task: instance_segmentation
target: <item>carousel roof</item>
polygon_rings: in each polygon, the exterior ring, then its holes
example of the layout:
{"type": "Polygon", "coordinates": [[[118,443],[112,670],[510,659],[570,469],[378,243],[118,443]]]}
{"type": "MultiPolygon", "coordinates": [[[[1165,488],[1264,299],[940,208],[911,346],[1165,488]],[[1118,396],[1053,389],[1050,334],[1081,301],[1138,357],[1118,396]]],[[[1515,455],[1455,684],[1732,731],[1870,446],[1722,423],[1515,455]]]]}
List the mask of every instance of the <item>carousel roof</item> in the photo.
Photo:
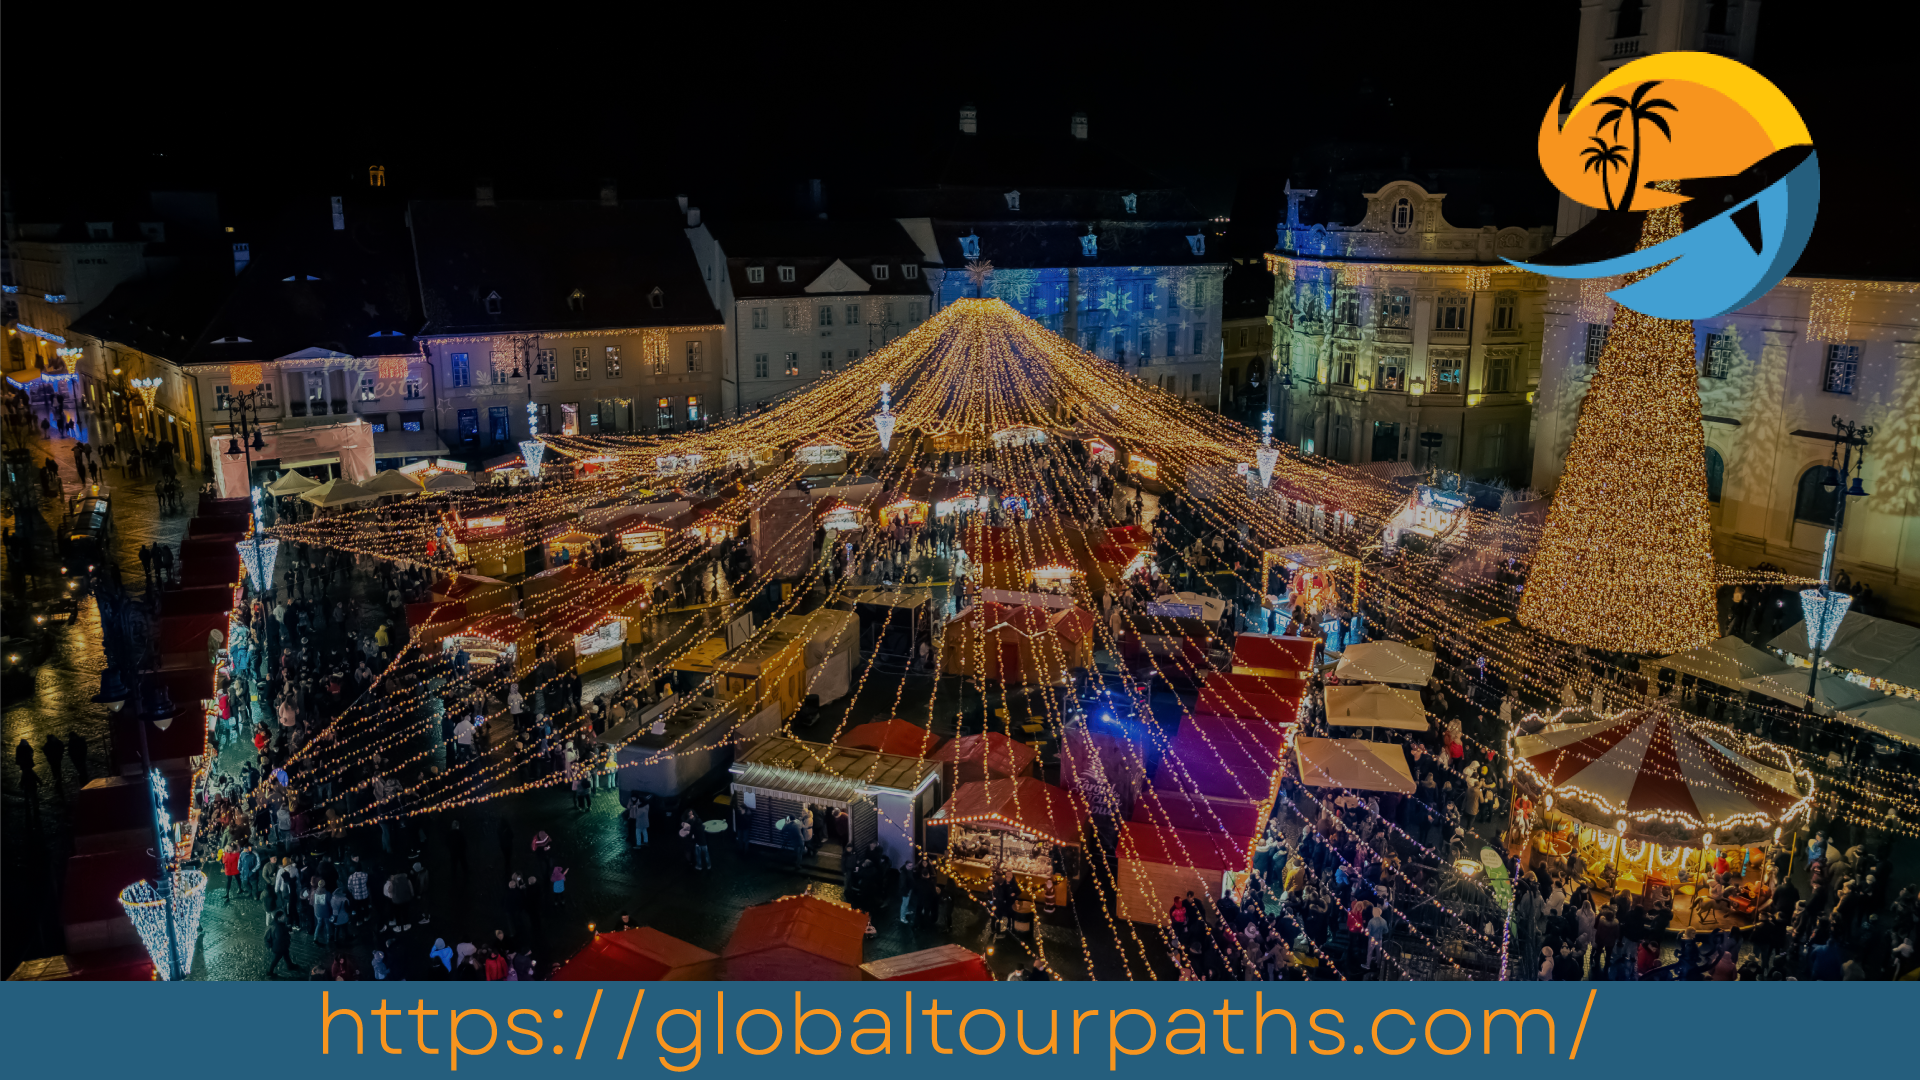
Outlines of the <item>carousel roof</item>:
{"type": "Polygon", "coordinates": [[[1798,813],[1811,799],[1810,787],[1789,769],[1769,766],[1731,748],[1731,734],[1707,724],[1685,722],[1662,707],[1628,711],[1602,721],[1558,726],[1513,739],[1516,763],[1555,794],[1597,808],[1604,817],[1595,824],[1610,824],[1610,819],[1656,820],[1696,827],[1772,824],[1798,813]]]}

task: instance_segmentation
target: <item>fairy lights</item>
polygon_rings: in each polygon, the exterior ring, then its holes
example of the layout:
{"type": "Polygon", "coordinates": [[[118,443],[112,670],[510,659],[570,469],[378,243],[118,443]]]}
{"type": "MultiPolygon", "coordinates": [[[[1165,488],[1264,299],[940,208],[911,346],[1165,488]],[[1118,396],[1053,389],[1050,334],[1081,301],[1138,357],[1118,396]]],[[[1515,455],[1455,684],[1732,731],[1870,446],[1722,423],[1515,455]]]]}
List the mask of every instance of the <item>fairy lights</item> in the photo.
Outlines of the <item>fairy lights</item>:
{"type": "Polygon", "coordinates": [[[1800,591],[1799,596],[1810,647],[1817,652],[1826,650],[1831,644],[1853,600],[1850,594],[1834,592],[1815,588],[1800,591]]]}
{"type": "MultiPolygon", "coordinates": [[[[173,965],[167,963],[169,936],[167,921],[167,904],[151,882],[143,880],[128,886],[119,893],[119,902],[136,929],[162,981],[169,979],[173,965]]],[[[171,903],[173,911],[173,939],[176,944],[179,967],[182,972],[191,972],[207,884],[207,876],[197,868],[174,871],[171,903]]]]}

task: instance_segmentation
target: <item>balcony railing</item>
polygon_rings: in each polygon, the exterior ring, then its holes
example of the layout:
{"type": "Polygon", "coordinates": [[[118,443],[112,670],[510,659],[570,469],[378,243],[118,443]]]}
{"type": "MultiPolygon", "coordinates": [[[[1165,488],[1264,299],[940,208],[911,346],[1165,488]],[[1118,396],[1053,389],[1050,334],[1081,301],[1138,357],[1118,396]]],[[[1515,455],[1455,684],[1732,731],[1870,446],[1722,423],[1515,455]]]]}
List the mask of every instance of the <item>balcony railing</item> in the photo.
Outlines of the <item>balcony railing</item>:
{"type": "Polygon", "coordinates": [[[1610,58],[1616,59],[1634,57],[1640,55],[1644,36],[1631,37],[1614,39],[1611,43],[1610,58]]]}

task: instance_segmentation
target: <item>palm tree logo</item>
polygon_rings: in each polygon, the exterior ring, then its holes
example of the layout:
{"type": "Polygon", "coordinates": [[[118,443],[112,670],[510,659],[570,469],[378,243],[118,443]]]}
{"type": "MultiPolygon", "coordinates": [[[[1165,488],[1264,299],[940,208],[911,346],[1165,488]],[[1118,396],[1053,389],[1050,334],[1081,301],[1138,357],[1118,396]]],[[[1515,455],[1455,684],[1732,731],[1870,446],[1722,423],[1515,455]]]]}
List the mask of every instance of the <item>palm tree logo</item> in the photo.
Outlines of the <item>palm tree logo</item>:
{"type": "Polygon", "coordinates": [[[1610,191],[1608,176],[1611,171],[1627,164],[1627,158],[1621,153],[1627,147],[1617,144],[1610,144],[1604,139],[1594,135],[1590,141],[1596,145],[1581,151],[1581,155],[1588,159],[1582,171],[1595,171],[1599,173],[1608,210],[1616,209],[1610,191]]]}
{"type": "MultiPolygon", "coordinates": [[[[1611,110],[1604,114],[1596,125],[1596,132],[1611,125],[1613,138],[1618,138],[1620,124],[1624,118],[1631,121],[1631,161],[1625,187],[1617,210],[1630,211],[1638,180],[1641,158],[1640,128],[1643,122],[1652,124],[1671,142],[1672,134],[1666,119],[1654,110],[1663,109],[1678,112],[1677,106],[1663,98],[1642,100],[1661,80],[1642,82],[1634,91],[1630,100],[1615,95],[1596,99],[1595,104],[1609,106],[1611,110]]],[[[1603,187],[1606,173],[1602,171],[1603,187]]],[[[1588,167],[1593,167],[1591,159],[1588,167]]]]}

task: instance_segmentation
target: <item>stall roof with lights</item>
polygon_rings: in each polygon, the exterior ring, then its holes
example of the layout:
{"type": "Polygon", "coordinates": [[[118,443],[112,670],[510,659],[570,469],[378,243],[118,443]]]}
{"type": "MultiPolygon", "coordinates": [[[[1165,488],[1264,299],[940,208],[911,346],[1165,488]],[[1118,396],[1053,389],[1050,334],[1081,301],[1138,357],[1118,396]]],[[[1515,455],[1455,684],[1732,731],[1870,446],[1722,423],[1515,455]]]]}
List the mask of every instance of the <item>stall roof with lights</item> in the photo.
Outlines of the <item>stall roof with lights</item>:
{"type": "MultiPolygon", "coordinates": [[[[1855,610],[1848,610],[1823,655],[1824,661],[1836,668],[1850,670],[1906,688],[1920,690],[1920,628],[1863,614],[1855,610]]],[[[1769,641],[1770,647],[1801,657],[1810,655],[1804,619],[1769,641]]]]}
{"type": "Polygon", "coordinates": [[[1435,665],[1435,654],[1398,641],[1379,641],[1348,645],[1334,670],[1336,677],[1345,680],[1424,686],[1432,679],[1435,665]]]}
{"type": "Polygon", "coordinates": [[[1410,795],[1416,788],[1403,747],[1396,743],[1380,743],[1357,739],[1333,739],[1313,737],[1301,737],[1295,741],[1302,782],[1310,787],[1392,792],[1410,795]]]}

